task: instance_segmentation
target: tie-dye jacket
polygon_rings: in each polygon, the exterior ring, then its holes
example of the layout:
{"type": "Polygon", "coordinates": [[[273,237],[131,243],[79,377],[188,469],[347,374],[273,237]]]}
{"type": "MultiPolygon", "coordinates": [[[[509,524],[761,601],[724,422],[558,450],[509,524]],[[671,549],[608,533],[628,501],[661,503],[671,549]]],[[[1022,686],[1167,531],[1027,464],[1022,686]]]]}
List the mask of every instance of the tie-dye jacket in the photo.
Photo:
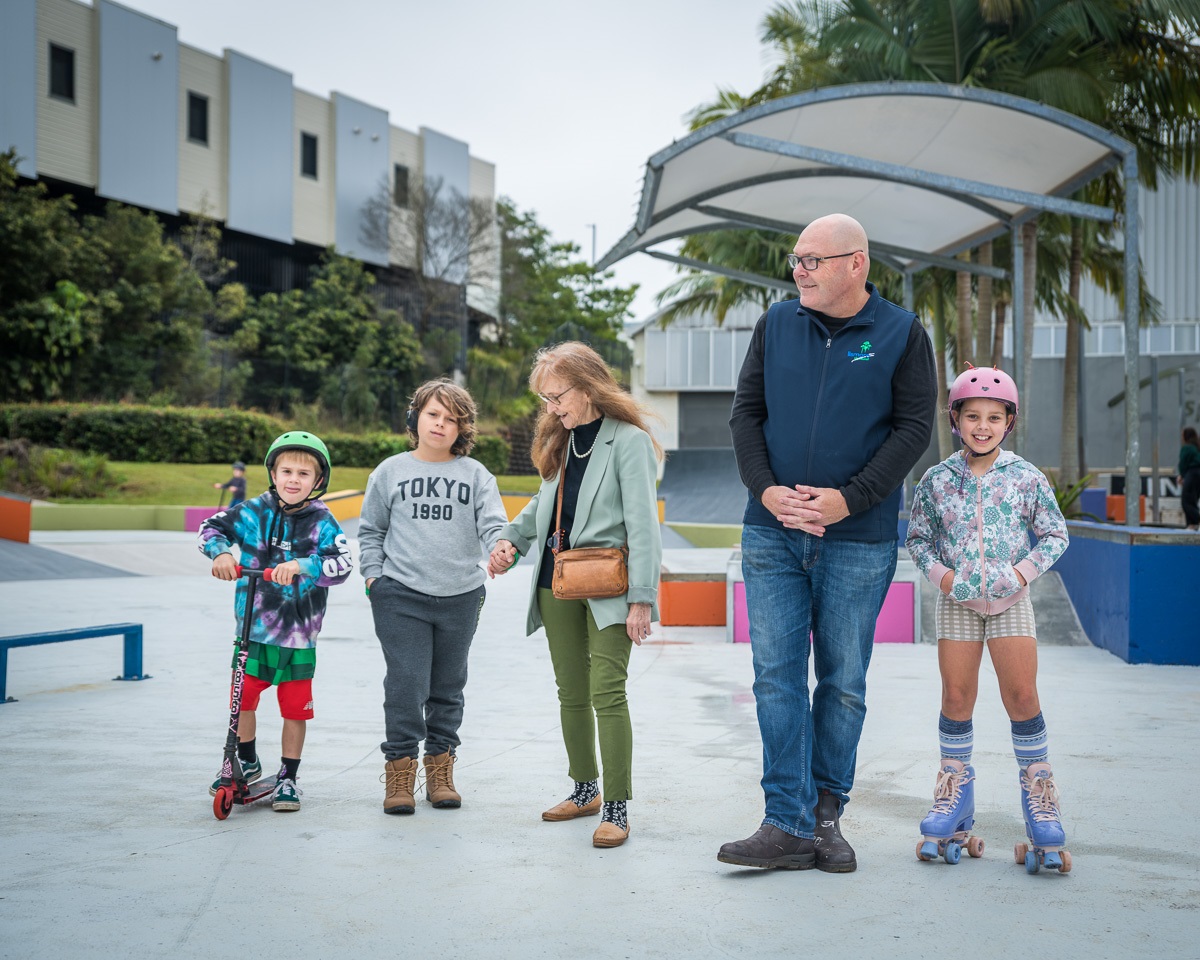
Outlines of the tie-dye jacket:
{"type": "MultiPolygon", "coordinates": [[[[352,571],[352,562],[345,534],[324,503],[316,501],[291,514],[283,511],[275,494],[269,492],[245,501],[208,519],[199,530],[199,549],[212,560],[222,553],[234,553],[234,545],[240,548],[239,564],[258,570],[292,560],[298,560],[301,574],[287,586],[261,581],[257,584],[250,639],[261,643],[294,648],[314,648],[326,608],[328,587],[344,582],[352,571]]],[[[235,600],[236,631],[239,636],[248,593],[248,580],[238,581],[235,600]]]]}
{"type": "Polygon", "coordinates": [[[1028,584],[1050,568],[1068,547],[1066,523],[1047,479],[1036,467],[1014,453],[1002,450],[990,469],[981,477],[974,477],[961,451],[929,469],[916,488],[910,516],[906,546],[915,564],[938,589],[946,572],[954,572],[951,599],[981,614],[996,614],[1013,605],[1028,592],[1015,575],[1019,571],[1028,584]],[[1030,546],[1030,530],[1036,537],[1036,545],[1030,546]]]}

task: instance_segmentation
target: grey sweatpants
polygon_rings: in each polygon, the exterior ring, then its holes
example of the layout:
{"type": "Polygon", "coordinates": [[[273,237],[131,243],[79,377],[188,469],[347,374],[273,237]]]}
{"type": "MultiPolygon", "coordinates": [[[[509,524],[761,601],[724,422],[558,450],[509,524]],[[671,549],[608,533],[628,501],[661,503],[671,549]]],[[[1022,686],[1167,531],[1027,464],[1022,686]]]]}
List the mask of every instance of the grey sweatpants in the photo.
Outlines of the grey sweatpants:
{"type": "Polygon", "coordinates": [[[418,744],[424,740],[426,756],[452,752],[461,743],[457,733],[462,720],[469,650],[486,595],[483,585],[459,596],[439,597],[423,594],[383,575],[373,582],[369,595],[377,634],[385,658],[384,701],[386,739],[380,746],[387,760],[418,756],[418,744]]]}

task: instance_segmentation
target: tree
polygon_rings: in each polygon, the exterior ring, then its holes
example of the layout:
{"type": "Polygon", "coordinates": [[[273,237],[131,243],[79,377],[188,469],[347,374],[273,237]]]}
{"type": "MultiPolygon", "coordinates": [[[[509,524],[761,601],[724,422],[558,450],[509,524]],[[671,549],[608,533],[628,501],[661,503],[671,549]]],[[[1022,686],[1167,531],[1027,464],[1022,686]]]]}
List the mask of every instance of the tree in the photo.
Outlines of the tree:
{"type": "Polygon", "coordinates": [[[50,198],[43,184],[18,185],[15,151],[0,154],[0,375],[0,400],[43,400],[61,398],[80,358],[96,346],[101,330],[101,318],[95,298],[79,288],[72,280],[89,251],[74,215],[75,206],[69,198],[50,198]]]}
{"type": "Polygon", "coordinates": [[[545,344],[555,330],[566,324],[573,324],[599,340],[614,340],[631,314],[629,310],[638,287],[611,286],[612,272],[598,273],[581,257],[577,244],[554,240],[532,211],[520,212],[509,198],[501,198],[498,207],[501,230],[501,294],[497,340],[500,346],[529,351],[545,344]]]}
{"type": "Polygon", "coordinates": [[[251,363],[253,372],[244,389],[245,400],[254,406],[289,412],[300,406],[319,404],[350,425],[374,424],[387,412],[389,421],[398,401],[416,387],[422,374],[422,353],[412,328],[396,312],[382,308],[372,292],[376,280],[361,262],[328,251],[315,269],[307,289],[265,294],[246,308],[244,321],[230,338],[238,355],[251,363]]]}
{"type": "Polygon", "coordinates": [[[77,272],[79,286],[96,296],[103,327],[98,343],[86,353],[71,389],[79,397],[114,400],[125,398],[145,399],[159,391],[167,394],[186,383],[195,371],[195,358],[202,348],[204,318],[211,308],[211,295],[200,277],[190,269],[179,247],[164,238],[162,224],[152,215],[121,204],[109,203],[103,215],[84,217],[82,230],[90,256],[81,262],[77,272]]]}
{"type": "Polygon", "coordinates": [[[387,251],[389,262],[403,268],[411,292],[404,312],[425,348],[427,366],[432,374],[446,373],[463,365],[467,331],[467,286],[492,287],[496,281],[495,256],[498,237],[496,210],[490,201],[464,195],[437,176],[423,180],[420,188],[397,196],[385,178],[364,206],[360,240],[373,250],[387,251]]]}

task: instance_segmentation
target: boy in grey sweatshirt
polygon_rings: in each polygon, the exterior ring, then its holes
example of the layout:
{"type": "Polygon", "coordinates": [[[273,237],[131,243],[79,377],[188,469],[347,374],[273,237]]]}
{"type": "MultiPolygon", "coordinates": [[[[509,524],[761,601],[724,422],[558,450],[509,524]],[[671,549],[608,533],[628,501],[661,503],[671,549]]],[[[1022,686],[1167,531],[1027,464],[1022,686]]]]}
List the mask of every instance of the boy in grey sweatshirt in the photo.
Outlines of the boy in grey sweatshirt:
{"type": "Polygon", "coordinates": [[[452,773],[463,713],[468,654],[483,605],[486,574],[480,564],[495,545],[507,519],[494,477],[477,461],[466,456],[475,440],[475,404],[467,391],[447,379],[424,383],[415,393],[407,416],[412,451],[385,459],[368,479],[359,528],[360,567],[366,583],[377,634],[385,657],[384,700],[386,739],[380,746],[385,758],[385,814],[412,814],[415,810],[414,790],[420,741],[425,741],[424,765],[427,797],[435,808],[458,808],[462,803],[452,773]]]}

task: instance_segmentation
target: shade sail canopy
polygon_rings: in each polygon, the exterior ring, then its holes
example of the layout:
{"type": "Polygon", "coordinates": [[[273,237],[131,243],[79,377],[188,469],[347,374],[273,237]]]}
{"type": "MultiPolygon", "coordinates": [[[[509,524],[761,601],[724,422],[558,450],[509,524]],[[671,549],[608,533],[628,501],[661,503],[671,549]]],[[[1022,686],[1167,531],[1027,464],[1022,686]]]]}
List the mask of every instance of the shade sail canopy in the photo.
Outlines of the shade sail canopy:
{"type": "MultiPolygon", "coordinates": [[[[1124,237],[1123,289],[1138,290],[1137,157],[1132,145],[1115,134],[1059,109],[994,91],[942,84],[880,82],[813,90],[763,103],[708,125],[649,158],[634,227],[596,264],[600,270],[637,251],[768,287],[778,287],[784,278],[759,276],[650,249],[657,244],[697,233],[730,228],[760,228],[794,234],[823,214],[845,213],[859,220],[868,235],[872,257],[903,273],[906,305],[912,307],[912,273],[931,265],[1004,276],[1002,269],[949,259],[987,240],[1011,231],[1013,262],[1021,262],[1021,224],[1045,210],[1100,221],[1117,220],[1115,209],[1069,199],[1081,186],[1117,166],[1126,184],[1121,226],[1124,237]]],[[[1139,516],[1138,297],[1125,297],[1126,465],[1126,517],[1139,516]]],[[[1015,344],[1024,342],[1024,270],[1010,275],[1015,344]]],[[[1018,389],[1024,386],[1023,363],[1014,365],[1018,389]]]]}
{"type": "Polygon", "coordinates": [[[650,157],[635,225],[597,264],[601,268],[662,242],[709,230],[755,226],[795,233],[814,218],[833,212],[846,213],[863,223],[875,254],[898,270],[920,269],[1004,232],[1046,209],[1099,220],[1113,220],[1114,210],[1066,199],[1080,186],[1121,162],[1130,145],[1106,130],[1055,108],[993,91],[939,84],[869,83],[814,90],[762,104],[709,125],[650,157]]]}

